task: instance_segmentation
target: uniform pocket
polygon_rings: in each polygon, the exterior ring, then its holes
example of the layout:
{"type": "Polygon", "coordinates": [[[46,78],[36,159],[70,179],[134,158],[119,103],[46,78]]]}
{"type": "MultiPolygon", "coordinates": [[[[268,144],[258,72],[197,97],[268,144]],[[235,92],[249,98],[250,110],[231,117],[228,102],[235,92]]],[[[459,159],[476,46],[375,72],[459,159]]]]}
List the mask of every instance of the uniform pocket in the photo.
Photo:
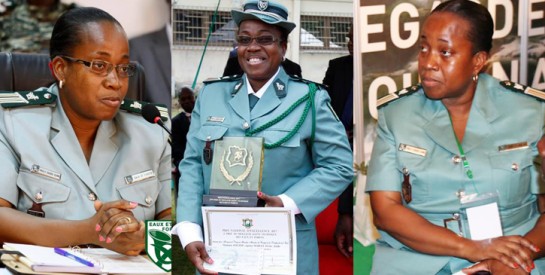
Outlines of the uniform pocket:
{"type": "Polygon", "coordinates": [[[117,189],[120,194],[122,199],[129,201],[136,202],[141,205],[147,207],[154,206],[156,200],[159,194],[160,189],[160,185],[158,180],[155,176],[153,178],[139,182],[134,183],[130,184],[126,184],[123,186],[118,186],[117,189]]]}
{"type": "Polygon", "coordinates": [[[133,210],[136,217],[142,219],[153,219],[155,216],[155,204],[159,195],[161,189],[161,185],[156,177],[154,177],[143,181],[130,184],[125,184],[121,186],[116,187],[119,193],[121,198],[125,200],[138,203],[140,206],[133,210]]]}
{"type": "Polygon", "coordinates": [[[67,202],[70,195],[71,189],[58,181],[34,174],[27,171],[20,170],[17,180],[17,185],[22,193],[20,194],[17,208],[22,211],[25,211],[32,207],[33,202],[42,204],[42,208],[48,218],[64,218],[65,208],[66,208],[63,204],[67,202]]]}
{"type": "Polygon", "coordinates": [[[199,140],[206,141],[208,140],[213,141],[220,139],[224,136],[228,129],[226,126],[214,125],[203,125],[199,130],[196,135],[196,136],[199,140]]]}
{"type": "Polygon", "coordinates": [[[426,179],[426,164],[427,158],[424,156],[413,154],[406,152],[402,151],[398,151],[397,155],[398,163],[397,169],[400,174],[399,186],[401,188],[403,180],[403,175],[408,172],[409,176],[409,181],[411,185],[411,193],[412,199],[411,203],[414,202],[416,203],[426,201],[429,196],[429,184],[432,182],[428,179],[426,179]]]}
{"type": "Polygon", "coordinates": [[[491,153],[489,156],[489,160],[492,168],[493,180],[500,197],[500,205],[504,207],[509,207],[519,205],[522,199],[530,195],[531,175],[531,168],[533,164],[532,159],[532,153],[529,147],[525,149],[512,151],[491,153]]]}

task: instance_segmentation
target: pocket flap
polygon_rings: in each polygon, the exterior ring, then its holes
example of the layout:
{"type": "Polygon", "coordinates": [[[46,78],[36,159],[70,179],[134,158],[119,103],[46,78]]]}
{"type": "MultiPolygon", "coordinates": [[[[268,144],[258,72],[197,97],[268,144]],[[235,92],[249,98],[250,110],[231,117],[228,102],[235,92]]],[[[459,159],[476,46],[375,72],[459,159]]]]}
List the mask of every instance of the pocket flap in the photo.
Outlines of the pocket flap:
{"type": "Polygon", "coordinates": [[[63,202],[67,200],[70,194],[71,190],[70,188],[56,181],[24,171],[20,171],[19,175],[17,179],[17,186],[32,200],[37,203],[63,202]],[[41,200],[37,201],[37,194],[41,193],[41,200]]]}
{"type": "Polygon", "coordinates": [[[489,155],[490,162],[492,167],[496,169],[500,169],[513,172],[519,172],[525,168],[532,165],[531,153],[530,149],[525,149],[523,150],[511,151],[507,151],[494,153],[489,155]]]}
{"type": "Polygon", "coordinates": [[[212,141],[217,140],[223,137],[228,129],[227,127],[218,125],[203,125],[199,130],[197,134],[196,135],[197,138],[203,141],[211,140],[212,141]]]}
{"type": "Polygon", "coordinates": [[[154,177],[148,180],[131,184],[126,184],[121,186],[117,186],[117,189],[120,194],[121,198],[125,200],[138,203],[140,205],[148,207],[154,205],[158,197],[161,188],[160,188],[158,179],[154,177]]]}

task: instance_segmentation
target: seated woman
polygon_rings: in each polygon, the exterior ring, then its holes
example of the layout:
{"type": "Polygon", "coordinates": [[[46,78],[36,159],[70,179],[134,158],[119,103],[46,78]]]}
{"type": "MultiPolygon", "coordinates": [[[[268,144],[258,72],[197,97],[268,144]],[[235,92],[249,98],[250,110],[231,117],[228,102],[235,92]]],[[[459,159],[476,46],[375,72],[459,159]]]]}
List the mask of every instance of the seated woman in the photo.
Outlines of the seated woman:
{"type": "Polygon", "coordinates": [[[138,111],[141,103],[124,100],[128,87],[128,78],[135,73],[135,65],[130,63],[127,37],[119,22],[109,14],[97,8],[77,8],[64,13],[54,26],[50,44],[51,67],[56,83],[46,89],[30,92],[4,93],[0,115],[0,173],[3,177],[0,190],[0,213],[3,223],[14,225],[0,229],[0,241],[20,242],[54,246],[85,244],[95,244],[127,254],[138,254],[144,247],[144,227],[141,220],[170,218],[171,197],[170,182],[171,151],[165,133],[142,118],[138,111]],[[14,208],[41,218],[35,218],[6,208],[14,208]]]}
{"type": "Polygon", "coordinates": [[[445,1],[432,11],[423,25],[420,40],[421,48],[418,58],[418,68],[421,84],[398,92],[399,98],[385,101],[379,109],[378,136],[374,146],[368,172],[367,189],[370,194],[375,223],[381,234],[373,261],[373,274],[451,274],[462,270],[466,273],[485,271],[495,274],[545,274],[545,265],[541,259],[545,246],[545,221],[537,204],[543,197],[544,189],[532,161],[538,154],[537,143],[543,135],[545,104],[535,99],[544,93],[536,90],[530,96],[521,92],[526,87],[508,82],[502,82],[482,72],[488,58],[492,43],[493,27],[492,17],[485,7],[467,0],[445,1]],[[482,218],[486,225],[476,226],[473,219],[465,219],[482,209],[490,209],[482,218]],[[497,229],[494,234],[475,231],[476,229],[497,229]],[[498,221],[494,227],[494,212],[498,221]]]}

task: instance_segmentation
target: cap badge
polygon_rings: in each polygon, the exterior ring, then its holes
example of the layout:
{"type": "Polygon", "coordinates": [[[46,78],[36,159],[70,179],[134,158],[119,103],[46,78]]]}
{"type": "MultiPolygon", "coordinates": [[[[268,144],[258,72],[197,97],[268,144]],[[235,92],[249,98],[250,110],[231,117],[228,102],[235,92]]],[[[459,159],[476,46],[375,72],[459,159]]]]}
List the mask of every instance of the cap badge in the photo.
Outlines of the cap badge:
{"type": "Polygon", "coordinates": [[[258,3],[258,7],[260,11],[263,11],[267,9],[268,7],[268,1],[266,0],[259,0],[258,3]]]}

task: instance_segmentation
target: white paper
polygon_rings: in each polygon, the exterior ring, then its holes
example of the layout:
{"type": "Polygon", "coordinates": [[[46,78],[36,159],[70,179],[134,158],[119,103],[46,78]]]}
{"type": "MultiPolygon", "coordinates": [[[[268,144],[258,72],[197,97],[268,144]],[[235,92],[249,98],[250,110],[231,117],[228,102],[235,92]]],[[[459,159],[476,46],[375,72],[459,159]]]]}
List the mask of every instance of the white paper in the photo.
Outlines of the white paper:
{"type": "Polygon", "coordinates": [[[203,220],[205,235],[205,241],[211,257],[214,261],[213,265],[205,265],[205,268],[219,272],[238,274],[296,274],[296,264],[297,260],[295,222],[292,211],[282,208],[244,207],[203,207],[203,220]]]}
{"type": "Polygon", "coordinates": [[[493,202],[488,204],[472,207],[466,209],[466,213],[468,221],[469,229],[472,240],[480,240],[492,238],[504,235],[503,234],[499,213],[497,202],[493,202]]]}
{"type": "MultiPolygon", "coordinates": [[[[82,249],[78,251],[71,251],[72,254],[76,254],[81,257],[94,263],[95,267],[89,267],[69,258],[60,255],[54,252],[54,248],[33,245],[5,243],[4,247],[10,250],[15,250],[21,252],[30,260],[29,265],[33,270],[40,272],[60,272],[83,273],[107,273],[130,274],[166,274],[166,272],[159,268],[154,263],[142,256],[127,256],[107,249],[101,248],[82,249]]],[[[25,259],[21,257],[20,261],[25,259]]]]}
{"type": "Polygon", "coordinates": [[[263,249],[251,248],[226,247],[220,246],[207,246],[207,251],[210,257],[215,260],[213,264],[204,263],[205,269],[230,273],[233,274],[242,274],[255,275],[261,273],[261,266],[257,265],[256,262],[261,262],[263,258],[263,249]],[[244,274],[239,272],[244,271],[244,274]]]}
{"type": "Polygon", "coordinates": [[[95,260],[101,267],[103,272],[125,274],[166,274],[166,272],[161,269],[149,260],[142,256],[128,256],[103,248],[94,248],[90,249],[82,249],[81,253],[95,260]]]}

